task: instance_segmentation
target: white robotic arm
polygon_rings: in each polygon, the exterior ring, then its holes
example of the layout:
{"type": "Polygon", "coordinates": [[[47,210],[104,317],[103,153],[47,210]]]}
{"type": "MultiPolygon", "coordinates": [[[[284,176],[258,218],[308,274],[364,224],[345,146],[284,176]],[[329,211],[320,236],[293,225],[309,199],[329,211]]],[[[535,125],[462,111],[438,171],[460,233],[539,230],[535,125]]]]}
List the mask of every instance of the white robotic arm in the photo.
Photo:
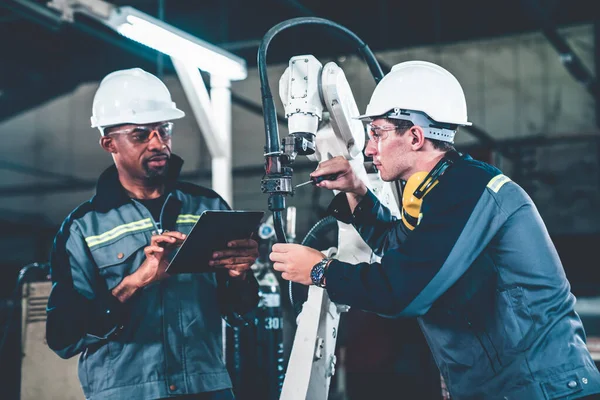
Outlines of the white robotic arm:
{"type": "MultiPolygon", "coordinates": [[[[322,161],[341,155],[349,161],[355,173],[392,211],[395,215],[399,215],[398,206],[391,186],[381,181],[378,174],[366,174],[363,152],[366,134],[362,122],[354,118],[360,114],[344,72],[337,64],[331,62],[323,66],[313,55],[301,55],[290,58],[289,66],[281,77],[279,90],[288,122],[290,135],[297,141],[298,154],[306,154],[310,160],[322,161]],[[330,128],[317,129],[323,117],[323,109],[329,112],[330,128]]],[[[281,400],[327,399],[330,380],[335,370],[335,349],[340,313],[347,310],[346,306],[333,304],[324,289],[311,286],[300,315],[281,395],[281,400]]],[[[353,263],[372,261],[372,251],[352,226],[338,221],[338,249],[327,249],[328,255],[343,261],[353,263]]]]}
{"type": "Polygon", "coordinates": [[[362,151],[365,141],[365,133],[361,122],[353,118],[359,114],[353,95],[343,72],[335,63],[331,62],[323,66],[313,55],[301,55],[290,58],[288,67],[282,76],[279,83],[279,93],[285,109],[285,114],[288,119],[288,126],[290,135],[300,135],[313,143],[307,144],[302,148],[310,147],[314,148],[314,143],[319,124],[323,117],[323,110],[328,110],[336,138],[327,145],[323,145],[323,138],[317,136],[316,140],[321,142],[323,148],[317,153],[308,155],[308,159],[320,161],[330,158],[322,150],[335,150],[335,155],[340,155],[350,160],[358,157],[362,159],[362,151]]]}
{"type": "Polygon", "coordinates": [[[288,66],[279,82],[279,94],[285,109],[285,114],[288,119],[289,134],[295,136],[297,141],[302,140],[300,154],[305,154],[311,160],[320,162],[341,155],[350,162],[355,172],[367,185],[391,210],[393,214],[399,215],[397,195],[390,185],[380,180],[377,173],[367,174],[364,164],[363,150],[365,146],[366,133],[363,124],[356,117],[360,115],[354,96],[343,71],[336,63],[330,62],[323,66],[313,55],[299,55],[291,58],[288,66]],[[323,127],[317,134],[319,122],[323,120],[324,111],[328,112],[332,130],[323,127]]]}

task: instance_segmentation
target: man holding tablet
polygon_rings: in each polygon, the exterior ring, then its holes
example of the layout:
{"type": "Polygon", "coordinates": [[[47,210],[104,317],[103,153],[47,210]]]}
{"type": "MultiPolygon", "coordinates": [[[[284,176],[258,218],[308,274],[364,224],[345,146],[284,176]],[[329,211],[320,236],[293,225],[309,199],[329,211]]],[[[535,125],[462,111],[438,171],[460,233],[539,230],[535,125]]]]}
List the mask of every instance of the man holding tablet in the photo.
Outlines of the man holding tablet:
{"type": "Polygon", "coordinates": [[[80,353],[79,375],[86,399],[157,399],[183,396],[187,399],[219,400],[233,398],[232,385],[223,361],[221,316],[230,323],[245,322],[244,316],[256,307],[258,300],[258,285],[250,269],[259,253],[257,243],[250,239],[228,241],[226,248],[213,252],[209,272],[172,274],[165,271],[176,248],[181,245],[202,213],[208,210],[229,210],[227,203],[210,189],[177,181],[183,161],[171,153],[172,121],[183,117],[184,113],[176,107],[166,86],[154,75],[137,68],[110,73],[102,80],[94,99],[92,125],[101,131],[100,146],[113,156],[114,164],[100,176],[95,196],[77,208],[67,217],[56,237],[51,257],[53,289],[48,302],[47,343],[60,357],[68,358],[80,353]]]}

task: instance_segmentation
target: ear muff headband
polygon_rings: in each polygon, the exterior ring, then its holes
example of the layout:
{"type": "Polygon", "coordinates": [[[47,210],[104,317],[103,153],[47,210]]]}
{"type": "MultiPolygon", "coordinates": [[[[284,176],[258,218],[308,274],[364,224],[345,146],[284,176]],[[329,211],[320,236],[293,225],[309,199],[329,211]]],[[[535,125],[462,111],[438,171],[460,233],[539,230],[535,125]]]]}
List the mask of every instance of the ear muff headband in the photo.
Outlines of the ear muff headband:
{"type": "Polygon", "coordinates": [[[421,206],[424,197],[439,183],[439,179],[447,169],[463,156],[457,152],[451,150],[439,161],[429,173],[422,171],[414,173],[407,181],[403,192],[402,201],[402,220],[405,226],[410,230],[414,230],[419,222],[421,206]]]}

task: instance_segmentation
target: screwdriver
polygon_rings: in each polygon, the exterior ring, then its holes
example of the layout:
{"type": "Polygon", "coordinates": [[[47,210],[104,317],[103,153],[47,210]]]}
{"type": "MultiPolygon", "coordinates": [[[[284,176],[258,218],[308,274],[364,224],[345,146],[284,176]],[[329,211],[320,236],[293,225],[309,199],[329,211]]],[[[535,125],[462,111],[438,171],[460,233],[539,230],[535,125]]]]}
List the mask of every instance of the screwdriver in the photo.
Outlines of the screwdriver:
{"type": "Polygon", "coordinates": [[[312,184],[314,185],[319,183],[325,180],[336,180],[338,175],[336,174],[332,174],[328,175],[325,175],[314,178],[312,178],[308,181],[299,184],[294,187],[297,188],[305,185],[312,184]]]}

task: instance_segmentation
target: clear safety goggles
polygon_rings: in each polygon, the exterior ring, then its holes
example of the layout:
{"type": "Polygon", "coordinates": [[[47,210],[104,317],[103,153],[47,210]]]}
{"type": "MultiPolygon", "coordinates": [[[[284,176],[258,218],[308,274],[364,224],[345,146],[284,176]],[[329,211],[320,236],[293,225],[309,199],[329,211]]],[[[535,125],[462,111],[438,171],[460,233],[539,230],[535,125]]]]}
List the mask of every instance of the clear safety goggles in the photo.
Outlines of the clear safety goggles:
{"type": "Polygon", "coordinates": [[[171,140],[173,128],[173,122],[166,122],[164,123],[149,125],[138,125],[133,127],[115,131],[105,134],[105,136],[122,135],[127,135],[133,142],[142,144],[143,143],[147,143],[156,135],[163,142],[171,140]]]}
{"type": "Polygon", "coordinates": [[[376,125],[372,123],[366,124],[367,130],[370,140],[377,143],[387,138],[389,134],[389,132],[397,130],[399,126],[391,124],[383,125],[376,125]]]}

